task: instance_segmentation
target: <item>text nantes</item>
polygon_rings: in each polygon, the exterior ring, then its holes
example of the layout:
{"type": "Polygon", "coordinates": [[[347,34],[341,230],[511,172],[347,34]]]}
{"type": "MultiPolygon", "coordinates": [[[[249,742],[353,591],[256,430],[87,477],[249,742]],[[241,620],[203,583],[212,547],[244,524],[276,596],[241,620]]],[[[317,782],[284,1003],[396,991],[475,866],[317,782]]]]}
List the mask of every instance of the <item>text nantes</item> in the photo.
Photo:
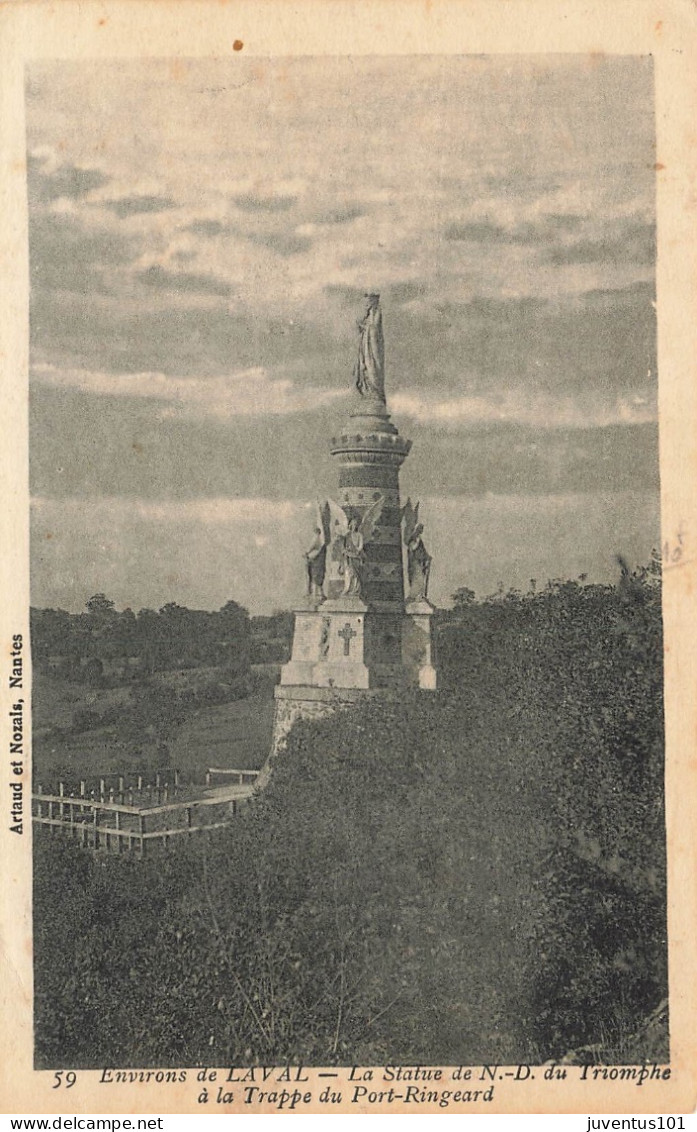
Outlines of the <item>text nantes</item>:
{"type": "MultiPolygon", "coordinates": [[[[24,772],[24,698],[20,697],[13,703],[9,713],[10,721],[10,741],[9,745],[11,778],[9,786],[10,792],[10,831],[19,834],[23,834],[23,821],[24,805],[22,776],[24,772]]],[[[14,689],[23,687],[23,673],[22,650],[23,639],[21,633],[12,636],[11,665],[9,680],[9,688],[14,689]]]]}

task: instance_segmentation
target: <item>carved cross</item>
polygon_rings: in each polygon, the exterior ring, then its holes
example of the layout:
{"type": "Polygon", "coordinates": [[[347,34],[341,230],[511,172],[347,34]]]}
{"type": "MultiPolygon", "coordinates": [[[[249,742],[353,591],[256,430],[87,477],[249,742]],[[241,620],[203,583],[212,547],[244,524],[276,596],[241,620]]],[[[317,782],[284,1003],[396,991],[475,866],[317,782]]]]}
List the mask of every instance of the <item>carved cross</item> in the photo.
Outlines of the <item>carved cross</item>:
{"type": "Polygon", "coordinates": [[[343,638],[344,644],[343,654],[346,656],[350,656],[350,645],[351,639],[355,638],[357,635],[356,631],[352,629],[351,625],[347,622],[342,630],[338,631],[338,637],[343,638]]]}

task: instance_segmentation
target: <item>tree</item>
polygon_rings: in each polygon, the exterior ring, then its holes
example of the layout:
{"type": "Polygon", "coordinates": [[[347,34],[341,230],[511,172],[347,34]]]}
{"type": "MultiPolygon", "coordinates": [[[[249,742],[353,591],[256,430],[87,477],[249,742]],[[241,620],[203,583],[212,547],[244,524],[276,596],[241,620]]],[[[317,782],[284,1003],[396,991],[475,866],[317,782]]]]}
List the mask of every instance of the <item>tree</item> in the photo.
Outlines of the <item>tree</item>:
{"type": "Polygon", "coordinates": [[[452,596],[452,599],[455,609],[461,609],[471,605],[475,602],[476,598],[475,591],[467,587],[459,587],[452,596]]]}
{"type": "Polygon", "coordinates": [[[115,613],[115,603],[103,593],[97,593],[90,598],[86,603],[86,608],[91,615],[106,615],[115,613]]]}

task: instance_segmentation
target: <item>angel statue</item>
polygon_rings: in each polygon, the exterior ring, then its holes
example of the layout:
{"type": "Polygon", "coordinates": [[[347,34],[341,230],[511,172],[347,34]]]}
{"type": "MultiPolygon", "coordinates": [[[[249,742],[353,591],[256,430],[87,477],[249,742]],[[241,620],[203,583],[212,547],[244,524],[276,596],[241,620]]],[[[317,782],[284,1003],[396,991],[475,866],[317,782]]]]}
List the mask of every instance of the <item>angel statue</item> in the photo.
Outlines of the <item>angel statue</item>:
{"type": "Polygon", "coordinates": [[[384,382],[384,344],[379,293],[365,294],[366,306],[363,318],[357,323],[360,334],[358,358],[355,365],[353,374],[357,390],[363,396],[376,397],[384,403],[385,399],[384,382]]]}
{"type": "Polygon", "coordinates": [[[326,568],[327,542],[327,516],[325,512],[326,504],[322,506],[317,503],[317,524],[314,530],[314,537],[312,543],[304,555],[306,564],[307,582],[307,596],[322,599],[326,568]]]}
{"type": "Polygon", "coordinates": [[[330,535],[329,568],[330,579],[341,583],[343,595],[360,597],[362,588],[362,568],[365,558],[365,544],[370,540],[379,521],[384,506],[384,498],[380,497],[366,511],[360,520],[355,518],[349,519],[344,510],[331,499],[326,504],[329,516],[330,535]]]}
{"type": "Polygon", "coordinates": [[[413,506],[409,497],[402,510],[403,536],[407,551],[407,570],[409,586],[408,601],[427,600],[429,579],[432,557],[428,552],[423,542],[422,535],[424,529],[423,524],[419,523],[419,503],[413,506]]]}

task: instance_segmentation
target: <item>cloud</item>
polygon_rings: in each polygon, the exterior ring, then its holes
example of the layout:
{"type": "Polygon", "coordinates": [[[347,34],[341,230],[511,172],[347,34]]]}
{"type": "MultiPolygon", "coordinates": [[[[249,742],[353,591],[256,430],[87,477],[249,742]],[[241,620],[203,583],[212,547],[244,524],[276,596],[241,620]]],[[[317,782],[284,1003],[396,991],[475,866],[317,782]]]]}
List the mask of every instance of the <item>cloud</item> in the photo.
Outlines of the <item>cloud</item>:
{"type": "Polygon", "coordinates": [[[49,497],[34,496],[30,504],[37,515],[45,514],[59,506],[65,513],[83,510],[98,518],[135,516],[145,522],[189,523],[194,522],[212,526],[234,523],[263,524],[286,521],[307,510],[306,504],[295,500],[273,500],[261,497],[236,498],[224,497],[203,497],[185,500],[159,499],[133,499],[116,496],[96,496],[91,498],[65,499],[58,503],[49,497]]]}
{"type": "MultiPolygon", "coordinates": [[[[405,491],[435,500],[458,496],[458,506],[427,518],[435,547],[434,592],[479,577],[523,569],[540,577],[574,571],[585,554],[593,563],[635,517],[630,503],[600,503],[600,494],[643,492],[657,506],[655,310],[649,237],[655,198],[652,62],[648,58],[559,56],[359,56],[326,58],[190,60],[174,77],[168,60],[39,61],[30,66],[26,130],[33,153],[31,347],[35,370],[31,388],[33,482],[42,495],[125,499],[80,513],[81,503],[51,516],[53,540],[34,544],[44,592],[60,596],[88,580],[88,593],[117,583],[128,603],[175,599],[219,605],[230,595],[269,604],[292,599],[302,585],[302,522],[259,512],[258,524],[230,515],[229,525],[199,522],[193,511],[138,514],[138,500],[308,498],[337,484],[326,441],[344,422],[364,290],[383,293],[389,399],[398,424],[415,442],[402,474],[405,491]],[[573,504],[579,492],[595,492],[587,507],[573,504]],[[177,580],[162,579],[162,560],[177,580]]],[[[651,507],[636,504],[636,528],[653,523],[651,507]]]]}
{"type": "Polygon", "coordinates": [[[439,424],[449,429],[461,428],[463,424],[476,424],[494,422],[522,424],[543,429],[604,427],[613,424],[641,424],[656,421],[656,407],[653,401],[641,396],[617,398],[613,404],[600,403],[594,410],[579,404],[576,398],[545,396],[530,397],[530,390],[519,388],[515,390],[507,390],[496,398],[462,396],[439,399],[426,395],[419,389],[402,390],[390,397],[390,408],[395,413],[402,414],[420,423],[439,424]]]}
{"type": "Polygon", "coordinates": [[[404,281],[390,284],[387,289],[387,296],[394,302],[399,303],[408,302],[416,298],[424,296],[427,292],[428,288],[426,283],[422,281],[404,281]]]}
{"type": "Polygon", "coordinates": [[[232,597],[253,609],[268,609],[280,601],[301,595],[303,588],[303,550],[306,534],[311,528],[310,511],[301,503],[260,497],[195,499],[177,502],[168,499],[144,500],[106,495],[79,499],[34,499],[32,506],[32,604],[81,610],[90,593],[106,591],[119,607],[159,608],[169,600],[197,608],[219,608],[232,597]]]}
{"type": "Polygon", "coordinates": [[[122,219],[134,215],[150,213],[156,213],[177,208],[177,203],[172,197],[159,195],[130,195],[119,198],[98,200],[99,206],[109,209],[122,219]]]}
{"type": "Polygon", "coordinates": [[[298,196],[281,194],[257,195],[250,193],[246,193],[233,196],[234,204],[244,212],[269,212],[274,213],[288,211],[296,202],[298,196]]]}
{"type": "MultiPolygon", "coordinates": [[[[238,402],[244,407],[245,390],[238,385],[226,390],[217,382],[214,388],[224,400],[220,413],[203,390],[197,390],[203,406],[194,400],[180,403],[145,395],[128,396],[128,383],[116,394],[107,382],[93,395],[73,384],[47,383],[33,379],[30,388],[31,471],[32,491],[45,496],[89,496],[104,494],[132,497],[183,499],[210,496],[313,498],[319,490],[333,491],[336,480],[327,442],[340,426],[346,410],[339,399],[312,404],[306,411],[260,414],[236,411],[238,402]]],[[[151,392],[173,393],[170,385],[151,392]]],[[[197,391],[193,388],[189,397],[196,399],[197,391]]]]}
{"type": "Polygon", "coordinates": [[[658,430],[656,423],[613,423],[583,428],[576,425],[541,428],[539,424],[482,420],[459,423],[458,427],[444,428],[441,421],[423,422],[416,431],[407,426],[402,430],[415,441],[403,474],[403,488],[413,494],[412,484],[418,484],[420,492],[447,495],[481,495],[485,493],[543,495],[558,493],[636,490],[657,491],[659,483],[658,430]]]}
{"type": "Polygon", "coordinates": [[[329,283],[323,286],[324,294],[330,298],[339,300],[343,305],[360,310],[361,301],[368,287],[360,287],[342,283],[329,283]]]}
{"type": "MultiPolygon", "coordinates": [[[[350,223],[366,214],[366,206],[361,203],[349,203],[332,206],[315,206],[308,202],[290,232],[272,228],[255,228],[245,227],[217,217],[198,217],[186,226],[183,230],[210,240],[218,236],[229,236],[246,238],[286,255],[302,253],[310,248],[313,242],[307,237],[316,234],[316,228],[324,226],[333,227],[350,223]]],[[[232,198],[239,208],[248,213],[257,213],[260,223],[276,214],[288,211],[299,199],[293,195],[273,195],[258,197],[248,194],[242,194],[232,198]]]]}
{"type": "MultiPolygon", "coordinates": [[[[45,495],[86,495],[97,493],[185,498],[195,495],[226,495],[309,498],[336,491],[337,470],[329,454],[329,438],[341,430],[349,408],[349,390],[286,388],[252,375],[235,374],[231,381],[168,380],[161,375],[124,376],[117,388],[111,375],[43,374],[33,378],[31,388],[31,468],[33,491],[45,495]]],[[[595,427],[493,419],[416,419],[396,410],[389,404],[401,433],[415,442],[401,475],[404,494],[481,495],[486,492],[531,494],[628,489],[656,491],[658,486],[657,424],[616,422],[595,427]]]]}
{"type": "Polygon", "coordinates": [[[136,272],[136,278],[149,287],[165,291],[184,292],[190,292],[228,297],[232,292],[231,285],[225,281],[214,276],[195,273],[172,272],[157,264],[136,272]]]}
{"type": "Polygon", "coordinates": [[[61,198],[77,200],[108,183],[109,179],[100,169],[79,166],[70,163],[56,164],[48,153],[35,153],[28,154],[27,170],[28,193],[30,204],[35,205],[46,204],[61,198]]]}
{"type": "Polygon", "coordinates": [[[463,242],[488,246],[527,246],[541,251],[546,261],[555,266],[585,264],[619,268],[626,265],[645,266],[655,262],[655,229],[653,224],[641,219],[624,217],[597,219],[571,214],[552,214],[546,213],[535,220],[506,225],[487,218],[451,223],[444,228],[444,238],[451,242],[463,242]]]}
{"type": "MultiPolygon", "coordinates": [[[[394,280],[383,285],[380,293],[383,308],[389,309],[392,304],[404,304],[427,295],[429,288],[428,282],[424,280],[394,280]]],[[[361,312],[365,295],[370,289],[367,283],[362,287],[339,283],[330,283],[323,287],[324,294],[330,298],[338,300],[344,307],[352,309],[357,316],[361,312]]]]}
{"type": "Polygon", "coordinates": [[[304,255],[311,248],[313,241],[309,236],[291,231],[276,230],[264,232],[248,231],[244,233],[245,237],[252,242],[266,247],[284,257],[304,255]]]}
{"type": "Polygon", "coordinates": [[[489,492],[476,499],[468,496],[444,497],[438,493],[421,499],[420,515],[425,524],[425,541],[433,557],[432,599],[444,605],[459,586],[466,585],[482,597],[496,592],[500,583],[527,592],[533,578],[539,591],[552,578],[577,578],[584,573],[590,582],[617,581],[616,554],[621,554],[635,567],[648,562],[652,548],[660,543],[660,518],[658,498],[653,491],[629,490],[527,495],[514,489],[506,493],[489,492]]]}
{"type": "MultiPolygon", "coordinates": [[[[214,218],[200,218],[193,221],[184,228],[184,231],[211,241],[216,237],[233,238],[238,246],[241,239],[251,243],[270,250],[286,258],[303,255],[309,251],[313,245],[313,239],[308,231],[300,230],[304,226],[295,224],[289,228],[279,228],[262,222],[271,218],[261,216],[262,226],[253,226],[251,223],[245,226],[214,218]]],[[[311,224],[310,229],[314,235],[315,229],[311,224]]],[[[273,212],[282,210],[274,209],[266,211],[273,212]]]]}
{"type": "Polygon", "coordinates": [[[127,264],[139,250],[139,242],[132,236],[99,228],[87,230],[76,215],[38,212],[31,214],[29,228],[30,270],[32,288],[91,294],[95,291],[107,291],[110,286],[109,270],[127,264]]]}
{"type": "Polygon", "coordinates": [[[364,204],[355,203],[328,209],[327,211],[318,211],[312,219],[315,224],[338,225],[345,224],[366,215],[367,210],[364,204]]]}
{"type": "Polygon", "coordinates": [[[642,264],[651,265],[655,262],[656,248],[655,229],[653,225],[639,222],[630,222],[619,226],[619,231],[611,232],[594,239],[584,239],[552,248],[548,254],[548,260],[552,265],[608,263],[617,266],[625,264],[642,264]]]}
{"type": "Polygon", "coordinates": [[[652,284],[638,283],[620,290],[597,289],[575,296],[560,296],[553,300],[516,296],[492,298],[478,295],[465,302],[432,299],[421,307],[416,303],[385,310],[387,365],[396,395],[419,386],[435,401],[459,397],[484,397],[488,403],[498,403],[511,387],[522,390],[528,402],[544,394],[552,402],[574,401],[579,414],[588,411],[595,420],[600,406],[613,406],[619,398],[648,397],[652,404],[655,397],[656,350],[652,284]]]}
{"type": "MultiPolygon", "coordinates": [[[[496,244],[529,245],[533,247],[554,240],[560,232],[575,232],[588,218],[572,213],[565,214],[543,213],[531,219],[519,219],[511,224],[500,223],[487,216],[459,222],[455,221],[446,225],[443,234],[446,240],[456,242],[480,243],[485,245],[496,244]]],[[[505,211],[510,215],[510,202],[506,202],[505,211]]],[[[531,211],[528,205],[527,212],[531,211]]]]}
{"type": "Polygon", "coordinates": [[[221,234],[227,230],[228,226],[220,220],[208,218],[202,218],[194,221],[185,228],[185,231],[207,238],[213,238],[221,234]]]}
{"type": "Polygon", "coordinates": [[[462,222],[452,222],[446,226],[443,233],[446,240],[455,241],[483,243],[494,242],[511,242],[515,237],[515,232],[487,219],[462,222]]]}
{"type": "Polygon", "coordinates": [[[302,412],[330,403],[344,394],[343,390],[297,385],[287,377],[272,378],[263,368],[244,370],[206,379],[176,378],[157,372],[115,374],[72,369],[60,369],[49,364],[38,364],[32,366],[32,381],[55,388],[79,390],[94,396],[146,399],[163,402],[160,414],[164,419],[190,414],[196,416],[226,418],[246,416],[284,415],[302,412]]]}
{"type": "MultiPolygon", "coordinates": [[[[324,384],[337,369],[336,338],[332,328],[320,319],[312,323],[280,313],[277,308],[237,300],[232,303],[213,295],[204,302],[186,302],[184,297],[140,286],[138,291],[107,298],[90,292],[77,294],[37,288],[32,294],[32,360],[69,368],[118,373],[163,372],[176,376],[215,377],[230,370],[249,370],[264,365],[271,373],[283,372],[309,384],[324,384]]],[[[347,350],[346,360],[338,364],[351,370],[352,361],[347,350]]]]}
{"type": "MultiPolygon", "coordinates": [[[[231,597],[257,613],[297,605],[303,591],[303,553],[312,534],[313,505],[295,500],[221,496],[185,500],[122,498],[107,494],[85,498],[35,498],[32,507],[32,605],[80,610],[91,593],[106,592],[120,608],[159,608],[169,600],[197,608],[218,609],[231,597]]],[[[433,556],[431,596],[437,604],[448,604],[451,593],[464,584],[483,596],[497,591],[498,583],[527,590],[532,577],[541,589],[549,578],[587,575],[590,581],[617,580],[616,554],[621,553],[632,565],[644,563],[661,536],[657,494],[638,491],[554,494],[531,497],[515,490],[509,493],[445,498],[438,492],[420,496],[426,543],[433,556]]]]}

